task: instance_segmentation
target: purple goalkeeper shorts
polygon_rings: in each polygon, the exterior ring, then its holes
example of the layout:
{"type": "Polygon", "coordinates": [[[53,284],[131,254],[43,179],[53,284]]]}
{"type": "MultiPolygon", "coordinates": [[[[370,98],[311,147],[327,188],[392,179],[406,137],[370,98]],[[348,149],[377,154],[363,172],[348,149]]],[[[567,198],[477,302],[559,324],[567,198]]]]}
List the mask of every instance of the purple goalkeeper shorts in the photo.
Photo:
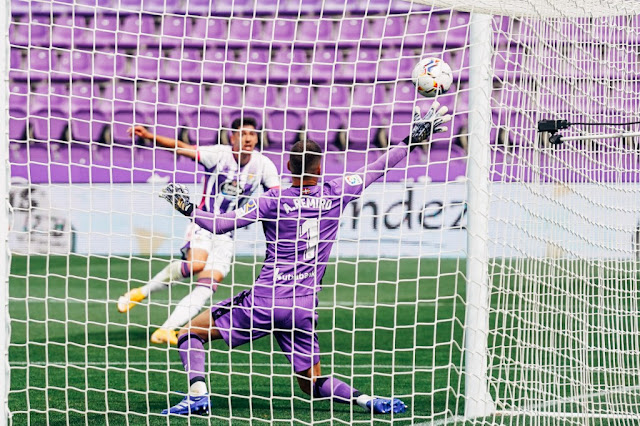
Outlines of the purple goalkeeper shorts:
{"type": "Polygon", "coordinates": [[[232,348],[260,338],[272,332],[284,355],[293,364],[295,372],[303,372],[319,362],[319,347],[317,335],[314,330],[317,323],[317,314],[315,310],[317,303],[316,295],[312,295],[292,298],[267,298],[255,296],[250,290],[246,290],[233,297],[219,303],[212,308],[212,317],[218,330],[227,344],[232,348]]]}

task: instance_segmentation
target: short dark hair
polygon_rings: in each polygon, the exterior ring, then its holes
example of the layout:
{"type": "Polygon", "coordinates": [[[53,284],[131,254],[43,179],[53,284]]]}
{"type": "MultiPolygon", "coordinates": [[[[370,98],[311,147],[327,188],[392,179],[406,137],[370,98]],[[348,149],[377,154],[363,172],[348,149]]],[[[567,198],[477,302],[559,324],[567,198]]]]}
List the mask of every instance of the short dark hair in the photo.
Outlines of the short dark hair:
{"type": "Polygon", "coordinates": [[[321,162],[322,158],[322,150],[316,142],[306,139],[308,140],[302,141],[302,140],[295,143],[291,149],[289,161],[292,174],[296,176],[300,176],[310,174],[310,170],[314,170],[321,162]]]}
{"type": "Polygon", "coordinates": [[[256,120],[252,117],[244,116],[246,117],[239,117],[233,120],[231,127],[233,130],[237,130],[241,128],[242,126],[246,125],[250,125],[257,129],[257,124],[256,120]]]}

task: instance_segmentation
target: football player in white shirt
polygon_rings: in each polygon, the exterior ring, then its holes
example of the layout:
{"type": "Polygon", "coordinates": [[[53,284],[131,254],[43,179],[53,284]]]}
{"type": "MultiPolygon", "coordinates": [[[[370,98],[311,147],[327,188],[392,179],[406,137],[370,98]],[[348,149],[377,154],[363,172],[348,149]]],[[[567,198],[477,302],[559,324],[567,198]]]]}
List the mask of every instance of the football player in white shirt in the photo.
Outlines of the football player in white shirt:
{"type": "MultiPolygon", "coordinates": [[[[255,120],[249,117],[233,120],[229,145],[218,145],[199,147],[169,138],[153,134],[141,125],[129,129],[130,134],[155,141],[156,145],[176,150],[177,155],[183,155],[199,162],[205,169],[203,196],[199,206],[202,210],[218,214],[241,208],[261,184],[265,191],[280,185],[277,169],[271,160],[255,150],[258,139],[255,120]]],[[[196,282],[190,294],[183,298],[164,324],[152,334],[150,342],[160,344],[168,342],[173,345],[177,344],[176,330],[186,323],[200,311],[217,289],[217,285],[229,272],[234,249],[232,234],[215,235],[193,223],[187,228],[186,243],[182,249],[183,259],[172,261],[144,286],[132,289],[118,299],[117,305],[119,312],[126,313],[153,292],[166,289],[172,282],[195,276],[196,282]]]]}

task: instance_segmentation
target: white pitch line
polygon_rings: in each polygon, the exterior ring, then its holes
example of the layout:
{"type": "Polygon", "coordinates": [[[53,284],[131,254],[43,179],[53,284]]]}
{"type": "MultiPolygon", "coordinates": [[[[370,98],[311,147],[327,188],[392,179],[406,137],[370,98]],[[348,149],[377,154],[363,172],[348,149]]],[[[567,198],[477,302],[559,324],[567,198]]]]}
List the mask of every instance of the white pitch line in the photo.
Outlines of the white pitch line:
{"type": "Polygon", "coordinates": [[[453,416],[447,418],[436,420],[429,422],[425,422],[414,424],[414,426],[442,426],[454,423],[463,422],[467,421],[464,417],[460,416],[453,416]]]}

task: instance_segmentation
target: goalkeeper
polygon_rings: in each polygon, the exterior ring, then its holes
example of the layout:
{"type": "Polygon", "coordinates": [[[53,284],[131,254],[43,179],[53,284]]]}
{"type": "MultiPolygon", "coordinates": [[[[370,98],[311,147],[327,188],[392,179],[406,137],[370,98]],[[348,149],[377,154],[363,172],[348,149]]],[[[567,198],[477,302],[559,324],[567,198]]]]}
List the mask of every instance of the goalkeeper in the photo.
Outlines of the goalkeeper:
{"type": "Polygon", "coordinates": [[[356,172],[323,184],[318,184],[321,172],[322,155],[320,147],[314,141],[297,142],[291,150],[288,167],[293,176],[291,187],[284,190],[274,189],[247,203],[242,208],[223,214],[210,213],[194,208],[183,186],[170,184],[161,195],[201,227],[217,234],[224,234],[258,221],[262,222],[267,244],[267,252],[263,267],[251,290],[246,290],[202,313],[180,331],[178,341],[179,355],[189,378],[190,386],[188,395],[177,405],[164,410],[162,414],[187,414],[208,412],[210,404],[205,378],[205,355],[204,344],[221,338],[232,348],[272,333],[284,354],[292,364],[300,389],[315,398],[330,398],[339,403],[354,403],[375,414],[402,413],[407,409],[402,400],[374,397],[364,394],[334,377],[322,375],[319,357],[320,349],[315,327],[317,322],[317,297],[333,244],[336,240],[341,214],[349,202],[359,198],[363,190],[407,156],[409,148],[428,140],[432,133],[446,131],[442,124],[451,120],[446,107],[441,107],[435,102],[422,120],[418,109],[414,114],[415,122],[410,136],[372,163],[356,172]]]}
{"type": "MultiPolygon", "coordinates": [[[[218,145],[198,147],[166,137],[154,135],[142,126],[135,126],[128,131],[142,138],[154,140],[157,145],[175,150],[176,154],[188,157],[203,165],[206,173],[200,209],[217,214],[224,213],[243,207],[261,184],[265,190],[279,187],[278,171],[272,161],[254,149],[258,141],[255,119],[248,117],[234,120],[231,126],[230,145],[218,145]]],[[[126,313],[153,292],[166,289],[173,282],[194,276],[197,280],[191,292],[181,300],[165,322],[151,336],[151,343],[177,345],[176,330],[200,312],[217,289],[217,285],[229,272],[234,250],[232,232],[215,235],[193,223],[186,229],[186,244],[182,249],[182,260],[172,261],[144,286],[132,289],[118,299],[117,306],[119,312],[126,313]]]]}

